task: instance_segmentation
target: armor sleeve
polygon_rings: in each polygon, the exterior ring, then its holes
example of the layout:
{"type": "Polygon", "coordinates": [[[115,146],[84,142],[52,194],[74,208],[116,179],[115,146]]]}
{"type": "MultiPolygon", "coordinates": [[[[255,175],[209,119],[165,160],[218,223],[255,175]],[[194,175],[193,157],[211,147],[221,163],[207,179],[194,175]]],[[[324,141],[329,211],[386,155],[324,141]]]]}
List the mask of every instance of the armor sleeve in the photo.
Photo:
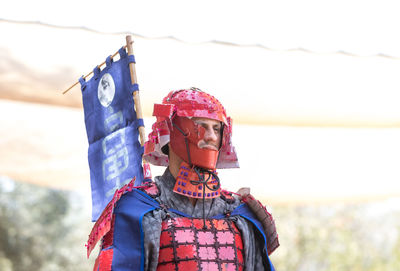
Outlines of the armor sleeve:
{"type": "Polygon", "coordinates": [[[271,214],[267,210],[265,206],[259,201],[254,198],[251,194],[246,193],[242,195],[242,201],[246,203],[261,223],[267,240],[268,255],[271,255],[274,250],[279,247],[279,242],[278,235],[276,229],[275,222],[271,214]]]}
{"type": "MultiPolygon", "coordinates": [[[[158,203],[151,198],[148,194],[136,189],[117,190],[115,201],[109,204],[111,207],[104,212],[106,220],[105,226],[99,226],[104,224],[102,220],[98,220],[90,235],[88,243],[88,254],[92,250],[99,238],[102,237],[102,246],[94,267],[94,271],[110,271],[143,270],[144,262],[143,249],[144,251],[142,220],[145,215],[153,210],[158,208],[158,203]]],[[[150,190],[149,195],[154,187],[150,185],[143,190],[150,190]]]]}

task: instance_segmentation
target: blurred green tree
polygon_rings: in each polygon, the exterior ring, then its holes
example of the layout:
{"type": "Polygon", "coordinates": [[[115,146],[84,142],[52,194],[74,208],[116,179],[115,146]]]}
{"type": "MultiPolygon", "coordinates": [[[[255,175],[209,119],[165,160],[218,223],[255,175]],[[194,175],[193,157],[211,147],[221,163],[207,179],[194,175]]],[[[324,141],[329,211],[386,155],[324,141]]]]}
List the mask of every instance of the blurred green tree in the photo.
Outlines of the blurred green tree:
{"type": "Polygon", "coordinates": [[[316,271],[400,271],[400,207],[397,200],[374,201],[361,203],[341,203],[289,206],[277,206],[273,212],[276,222],[281,245],[271,257],[277,270],[316,271]]]}
{"type": "Polygon", "coordinates": [[[33,270],[88,270],[91,263],[84,259],[85,250],[83,245],[86,235],[76,236],[76,229],[80,225],[87,229],[90,225],[88,216],[83,224],[85,215],[76,210],[70,202],[73,197],[72,192],[55,190],[12,181],[3,177],[0,181],[0,270],[20,271],[33,270]]]}

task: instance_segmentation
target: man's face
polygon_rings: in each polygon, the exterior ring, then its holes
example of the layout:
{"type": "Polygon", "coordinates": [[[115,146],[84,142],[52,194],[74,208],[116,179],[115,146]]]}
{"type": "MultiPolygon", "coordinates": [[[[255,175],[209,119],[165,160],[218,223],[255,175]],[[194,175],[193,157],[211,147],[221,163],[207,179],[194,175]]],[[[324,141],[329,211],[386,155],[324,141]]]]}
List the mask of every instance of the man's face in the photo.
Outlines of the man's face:
{"type": "Polygon", "coordinates": [[[221,143],[221,131],[222,127],[221,122],[212,119],[197,117],[192,118],[192,119],[194,123],[204,128],[205,130],[204,136],[198,143],[198,147],[201,148],[216,150],[218,151],[220,147],[221,143]]]}

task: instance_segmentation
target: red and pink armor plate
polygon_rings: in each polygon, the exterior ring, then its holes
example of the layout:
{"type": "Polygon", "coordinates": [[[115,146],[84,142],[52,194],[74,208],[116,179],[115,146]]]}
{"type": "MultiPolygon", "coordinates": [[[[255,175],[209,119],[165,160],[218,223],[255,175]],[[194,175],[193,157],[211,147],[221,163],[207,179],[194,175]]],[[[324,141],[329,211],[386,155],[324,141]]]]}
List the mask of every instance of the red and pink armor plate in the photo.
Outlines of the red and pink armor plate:
{"type": "Polygon", "coordinates": [[[157,271],[176,270],[183,270],[187,271],[192,270],[217,271],[235,271],[244,269],[244,255],[242,238],[240,233],[233,221],[228,219],[206,219],[206,228],[204,228],[204,221],[201,219],[185,218],[170,218],[162,221],[162,230],[160,240],[160,247],[158,265],[157,271]]]}

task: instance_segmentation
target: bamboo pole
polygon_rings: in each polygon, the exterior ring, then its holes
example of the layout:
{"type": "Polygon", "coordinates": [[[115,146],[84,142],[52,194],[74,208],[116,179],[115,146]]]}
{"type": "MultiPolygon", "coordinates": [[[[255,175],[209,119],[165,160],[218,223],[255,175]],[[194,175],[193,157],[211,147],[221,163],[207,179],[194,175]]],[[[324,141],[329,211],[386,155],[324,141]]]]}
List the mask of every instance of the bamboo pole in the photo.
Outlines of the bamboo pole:
{"type": "MultiPolygon", "coordinates": [[[[78,81],[76,82],[63,92],[62,94],[65,94],[66,93],[74,87],[80,82],[78,81]]],[[[85,79],[92,74],[93,74],[93,71],[91,71],[91,72],[84,76],[83,78],[85,79]]],[[[100,68],[105,64],[106,64],[106,61],[103,62],[96,67],[100,68]]],[[[111,58],[114,58],[118,53],[118,51],[116,52],[112,55],[111,54],[111,58]]],[[[125,50],[127,47],[127,45],[125,45],[124,48],[125,50]]],[[[136,76],[135,79],[136,81],[136,76]]]]}
{"type": "MultiPolygon", "coordinates": [[[[136,111],[136,115],[138,119],[143,119],[143,117],[141,105],[140,100],[139,92],[138,90],[133,92],[133,97],[136,111]]],[[[149,163],[142,157],[143,170],[144,178],[147,179],[151,179],[151,171],[149,163]]],[[[137,84],[137,79],[136,74],[135,63],[129,63],[131,82],[133,84],[137,84]]],[[[127,45],[128,55],[133,55],[133,51],[132,44],[133,43],[131,35],[127,35],[126,38],[127,45]]],[[[144,126],[139,126],[138,129],[139,129],[139,133],[141,146],[144,146],[145,142],[145,130],[144,126]]]]}
{"type": "MultiPolygon", "coordinates": [[[[133,97],[136,111],[136,115],[138,119],[143,119],[143,117],[140,100],[139,91],[134,91],[133,93],[133,97]]],[[[137,80],[135,67],[135,63],[131,63],[129,64],[131,79],[131,83],[133,84],[137,84],[137,80]]],[[[128,53],[128,55],[133,55],[132,41],[132,37],[129,35],[127,35],[126,38],[128,53]]],[[[139,126],[139,133],[141,146],[144,146],[145,142],[145,130],[144,126],[139,126]]]]}

